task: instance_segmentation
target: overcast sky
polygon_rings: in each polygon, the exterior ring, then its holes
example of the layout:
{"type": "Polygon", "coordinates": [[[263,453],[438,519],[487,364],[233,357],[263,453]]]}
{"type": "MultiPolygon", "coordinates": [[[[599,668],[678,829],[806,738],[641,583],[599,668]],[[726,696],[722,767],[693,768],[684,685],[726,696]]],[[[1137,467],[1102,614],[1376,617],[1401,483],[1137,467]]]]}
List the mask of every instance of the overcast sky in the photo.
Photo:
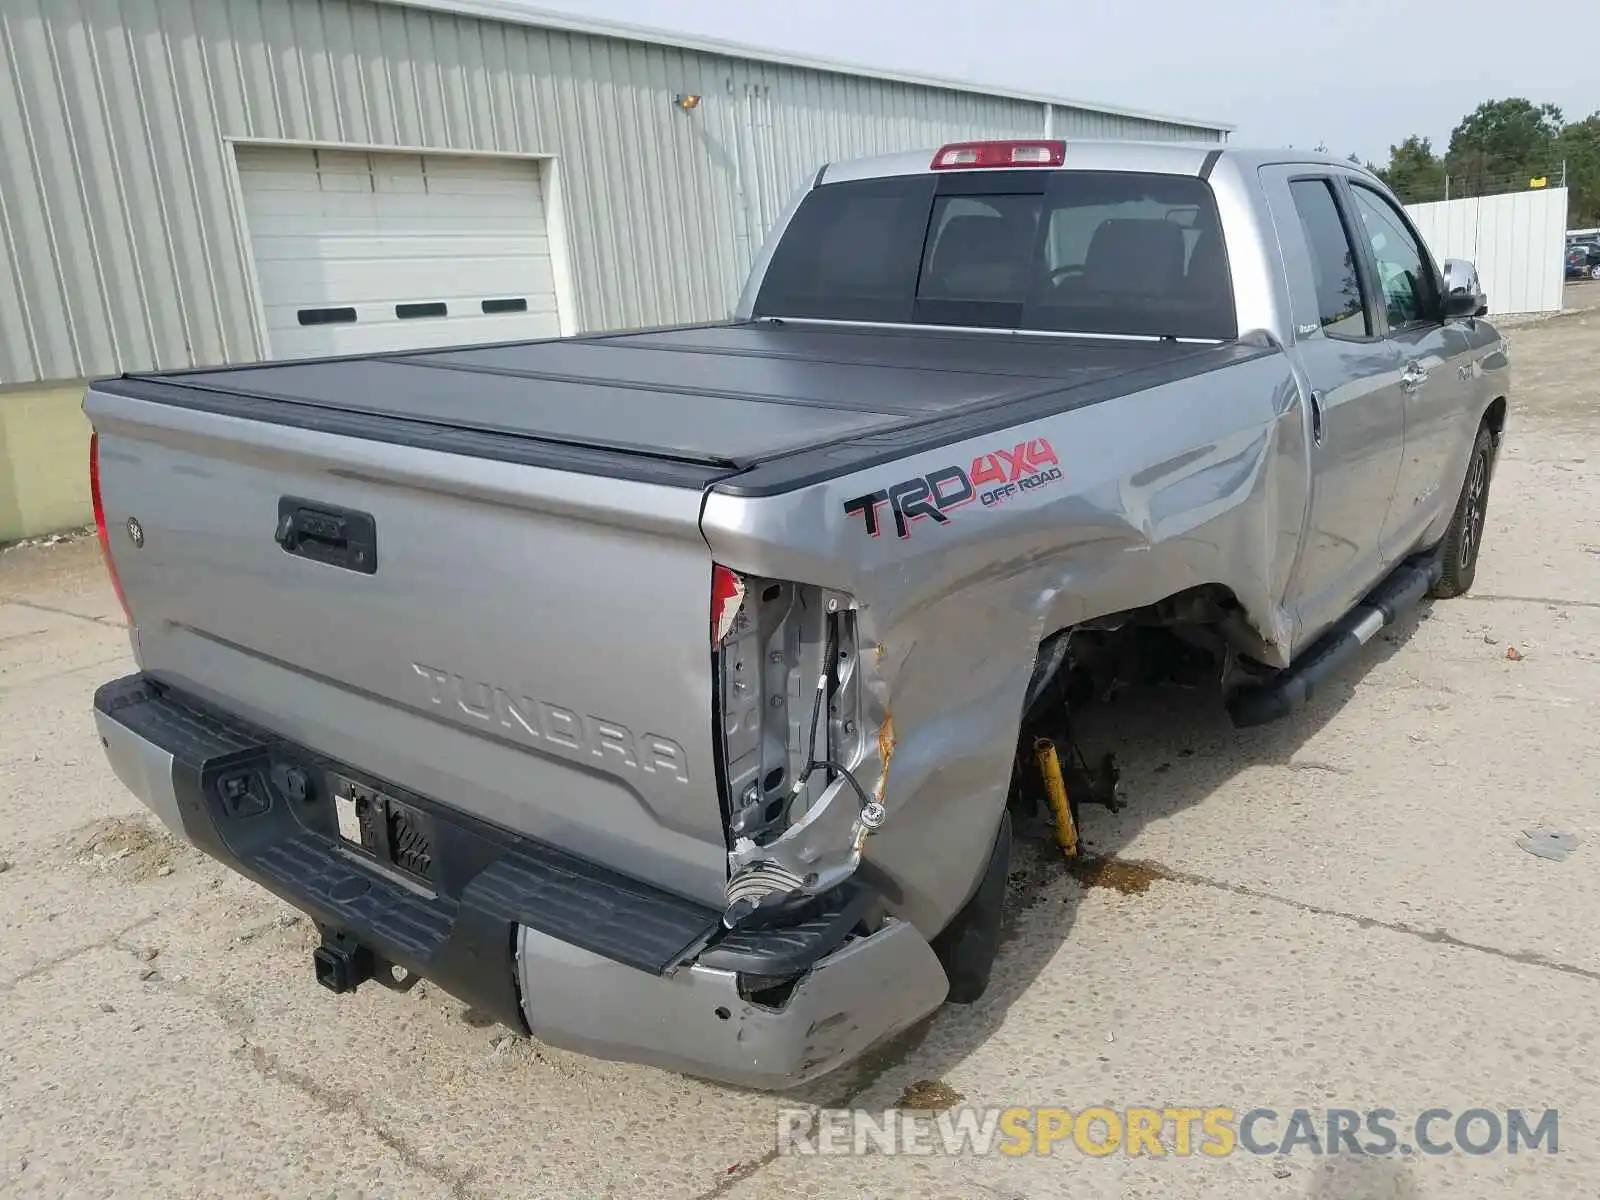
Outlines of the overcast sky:
{"type": "Polygon", "coordinates": [[[883,67],[941,75],[1235,124],[1236,142],[1309,147],[1325,141],[1331,151],[1386,162],[1388,146],[1413,132],[1432,137],[1441,152],[1453,127],[1482,100],[1518,95],[1559,104],[1570,121],[1600,109],[1600,10],[1593,0],[1231,0],[1128,0],[1088,4],[1035,0],[682,0],[545,0],[541,7],[883,67]]]}

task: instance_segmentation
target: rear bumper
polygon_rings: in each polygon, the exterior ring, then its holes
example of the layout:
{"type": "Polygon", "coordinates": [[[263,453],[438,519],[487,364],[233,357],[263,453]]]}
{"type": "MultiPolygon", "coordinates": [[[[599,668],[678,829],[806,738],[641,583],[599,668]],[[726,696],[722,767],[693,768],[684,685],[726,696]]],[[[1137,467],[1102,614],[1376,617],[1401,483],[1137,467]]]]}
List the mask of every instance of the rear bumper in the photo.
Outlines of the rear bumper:
{"type": "Polygon", "coordinates": [[[430,818],[436,877],[422,884],[346,848],[339,838],[324,772],[351,772],[137,675],[105,685],[95,694],[95,723],[117,777],[176,834],[313,917],[324,933],[434,982],[482,1012],[548,1043],[599,1057],[641,1062],[747,1087],[780,1088],[798,1085],[840,1066],[938,1007],[947,992],[947,979],[927,941],[910,925],[889,919],[868,936],[849,935],[862,910],[849,899],[796,928],[724,937],[714,910],[540,843],[491,827],[425,797],[400,797],[430,818]]]}

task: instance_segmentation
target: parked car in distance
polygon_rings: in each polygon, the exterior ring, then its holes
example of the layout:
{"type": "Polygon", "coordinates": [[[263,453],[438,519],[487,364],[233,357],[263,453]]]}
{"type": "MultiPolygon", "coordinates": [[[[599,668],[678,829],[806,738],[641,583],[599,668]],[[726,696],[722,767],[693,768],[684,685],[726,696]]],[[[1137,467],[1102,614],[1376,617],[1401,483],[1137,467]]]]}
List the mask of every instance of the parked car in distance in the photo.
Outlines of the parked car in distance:
{"type": "Polygon", "coordinates": [[[1565,274],[1568,279],[1577,278],[1588,278],[1600,281],[1600,242],[1575,242],[1567,245],[1565,274]]]}
{"type": "Polygon", "coordinates": [[[316,979],[333,992],[428,979],[509,1026],[571,1049],[756,1087],[790,1087],[838,1067],[940,1006],[979,998],[1000,945],[1013,828],[1053,827],[1066,855],[1076,852],[1076,805],[1118,802],[1110,759],[1077,752],[1078,717],[1127,678],[1215,680],[1240,727],[1289,716],[1408,606],[1471,588],[1509,402],[1509,357],[1471,263],[1437,263],[1400,203],[1373,174],[1321,153],[1027,139],[968,143],[823,167],[777,223],[731,321],[522,343],[129,376],[89,387],[91,493],[99,533],[128,616],[139,672],[98,689],[94,718],[115,774],[178,835],[313,917],[316,979]]]}

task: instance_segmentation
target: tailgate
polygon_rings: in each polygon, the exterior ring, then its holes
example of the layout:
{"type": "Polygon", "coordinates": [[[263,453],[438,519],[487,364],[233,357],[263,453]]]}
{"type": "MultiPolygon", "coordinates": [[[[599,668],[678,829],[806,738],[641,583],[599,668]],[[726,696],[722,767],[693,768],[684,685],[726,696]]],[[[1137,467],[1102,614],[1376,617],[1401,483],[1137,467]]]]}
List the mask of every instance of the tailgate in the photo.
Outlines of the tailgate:
{"type": "Polygon", "coordinates": [[[709,612],[712,563],[699,527],[702,488],[567,472],[173,406],[95,387],[84,405],[99,435],[101,484],[112,553],[135,624],[139,665],[148,674],[335,759],[451,806],[719,907],[727,880],[725,830],[714,767],[709,612]]]}

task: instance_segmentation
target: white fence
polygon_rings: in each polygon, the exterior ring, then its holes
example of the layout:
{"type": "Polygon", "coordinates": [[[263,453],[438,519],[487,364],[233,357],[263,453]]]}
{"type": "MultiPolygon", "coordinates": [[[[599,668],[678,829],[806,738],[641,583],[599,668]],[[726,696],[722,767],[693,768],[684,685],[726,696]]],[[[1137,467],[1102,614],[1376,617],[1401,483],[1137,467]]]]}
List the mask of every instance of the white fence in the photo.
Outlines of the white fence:
{"type": "Polygon", "coordinates": [[[1476,265],[1492,314],[1529,313],[1560,311],[1563,302],[1565,239],[1568,193],[1563,187],[1411,205],[1407,209],[1437,259],[1454,258],[1470,260],[1476,265]]]}

